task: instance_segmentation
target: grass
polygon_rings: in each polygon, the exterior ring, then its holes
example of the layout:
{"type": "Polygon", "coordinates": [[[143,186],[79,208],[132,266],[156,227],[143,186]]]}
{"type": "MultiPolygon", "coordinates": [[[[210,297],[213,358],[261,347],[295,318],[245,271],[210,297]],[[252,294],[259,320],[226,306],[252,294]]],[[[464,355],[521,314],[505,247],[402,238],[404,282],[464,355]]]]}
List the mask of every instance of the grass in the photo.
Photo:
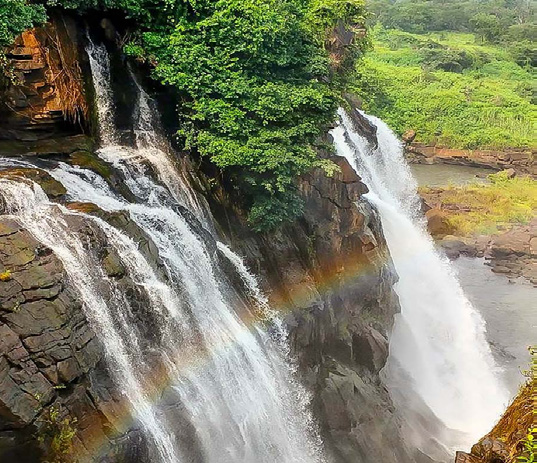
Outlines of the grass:
{"type": "Polygon", "coordinates": [[[417,131],[417,141],[453,148],[479,149],[533,148],[537,146],[534,128],[537,121],[536,106],[531,102],[535,84],[529,70],[519,66],[506,48],[476,43],[472,35],[452,32],[423,34],[412,34],[400,31],[388,31],[377,28],[373,31],[374,48],[359,65],[354,90],[363,101],[363,109],[382,118],[400,135],[410,128],[417,131]],[[457,72],[444,70],[454,68],[457,72]]]}
{"type": "MultiPolygon", "coordinates": [[[[511,179],[506,178],[504,173],[490,175],[491,184],[472,184],[465,186],[449,186],[441,193],[441,208],[449,213],[448,221],[457,231],[457,235],[490,234],[497,232],[501,226],[507,226],[511,224],[527,224],[537,215],[537,181],[527,177],[519,177],[511,179]]],[[[424,188],[425,197],[430,189],[424,188]]]]}

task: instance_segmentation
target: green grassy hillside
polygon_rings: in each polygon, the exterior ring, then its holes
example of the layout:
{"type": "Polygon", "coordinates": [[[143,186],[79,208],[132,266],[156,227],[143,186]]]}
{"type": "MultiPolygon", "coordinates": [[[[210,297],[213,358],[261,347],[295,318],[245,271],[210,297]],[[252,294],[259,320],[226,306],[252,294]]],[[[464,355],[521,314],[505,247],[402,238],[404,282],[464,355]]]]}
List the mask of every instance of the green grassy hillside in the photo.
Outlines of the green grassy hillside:
{"type": "Polygon", "coordinates": [[[378,23],[371,31],[374,48],[359,65],[354,91],[362,98],[364,110],[382,118],[400,134],[410,129],[416,130],[418,141],[440,144],[447,147],[472,149],[481,148],[501,149],[513,147],[536,147],[535,126],[537,115],[534,103],[535,93],[535,77],[532,73],[526,53],[517,53],[517,48],[499,44],[483,43],[472,34],[460,32],[433,32],[418,34],[394,30],[386,30],[378,23]]]}

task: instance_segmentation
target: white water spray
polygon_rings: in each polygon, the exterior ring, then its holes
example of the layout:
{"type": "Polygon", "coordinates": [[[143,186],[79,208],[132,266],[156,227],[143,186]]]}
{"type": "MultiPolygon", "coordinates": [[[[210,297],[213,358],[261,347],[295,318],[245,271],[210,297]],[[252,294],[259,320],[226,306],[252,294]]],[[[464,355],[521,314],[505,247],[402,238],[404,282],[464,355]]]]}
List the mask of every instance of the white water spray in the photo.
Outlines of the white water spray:
{"type": "MultiPolygon", "coordinates": [[[[115,128],[113,97],[110,86],[102,86],[98,85],[94,82],[95,97],[97,105],[97,113],[100,131],[101,142],[105,144],[110,144],[115,142],[115,136],[114,126],[115,128]]],[[[88,36],[88,41],[87,50],[92,76],[102,76],[110,82],[110,59],[104,44],[96,45],[88,36]]]]}
{"type": "Polygon", "coordinates": [[[46,195],[38,185],[29,186],[24,183],[1,179],[0,184],[0,191],[8,206],[8,213],[13,214],[30,233],[40,242],[50,248],[61,261],[71,281],[79,292],[83,302],[85,314],[94,330],[102,339],[110,369],[116,381],[121,384],[121,390],[130,404],[133,417],[141,423],[144,430],[155,446],[162,462],[171,463],[178,461],[171,436],[155,412],[151,398],[144,386],[143,354],[139,345],[135,325],[131,324],[125,314],[132,314],[130,304],[121,290],[113,281],[108,278],[99,264],[84,247],[76,233],[71,231],[66,217],[77,215],[58,205],[50,203],[46,195]],[[104,291],[104,286],[108,286],[108,295],[104,291]]]}
{"type": "MultiPolygon", "coordinates": [[[[85,276],[91,275],[93,262],[83,265],[83,249],[72,251],[78,242],[76,236],[70,236],[68,226],[59,226],[65,214],[82,215],[59,208],[60,214],[53,214],[54,207],[43,197],[30,199],[15,211],[37,238],[57,252],[86,302],[88,314],[96,317],[95,330],[106,344],[109,337],[115,341],[109,354],[112,367],[118,370],[116,380],[157,451],[153,461],[167,463],[199,461],[206,463],[316,463],[324,461],[321,445],[307,409],[308,395],[293,380],[293,369],[279,343],[272,338],[235,296],[216,264],[214,243],[208,234],[187,217],[177,203],[187,207],[191,206],[182,194],[183,184],[174,184],[177,175],[173,163],[161,163],[164,152],[151,146],[154,135],[143,116],[147,115],[141,103],[138,107],[137,147],[118,146],[113,119],[107,55],[104,66],[97,65],[105,48],[90,44],[88,48],[102,127],[103,146],[98,155],[122,171],[127,186],[136,197],[136,202],[131,202],[112,192],[106,181],[93,172],[61,164],[49,173],[67,187],[69,199],[94,203],[106,211],[125,211],[158,249],[159,277],[132,238],[100,219],[84,216],[106,235],[106,242],[118,255],[130,278],[148,298],[149,306],[143,308],[154,325],[148,328],[129,306],[127,298],[109,303],[85,276]],[[160,185],[142,166],[147,160],[157,169],[157,177],[167,185],[160,185]],[[149,344],[143,333],[149,328],[158,339],[146,352],[140,346],[149,344]],[[25,219],[26,211],[39,211],[44,208],[49,212],[39,219],[25,219]],[[122,364],[113,363],[116,349],[122,364]],[[123,381],[123,375],[133,380],[123,381]]],[[[254,299],[264,300],[255,280],[249,279],[247,285],[254,299]]],[[[97,280],[108,280],[102,271],[95,268],[93,277],[97,280]]],[[[244,279],[246,269],[235,260],[236,267],[244,279]]],[[[1,191],[9,195],[12,182],[1,191]]],[[[230,250],[226,257],[237,258],[230,250]]],[[[110,281],[112,290],[120,290],[110,281]]]]}
{"type": "Polygon", "coordinates": [[[378,149],[371,147],[366,139],[355,133],[351,119],[340,109],[341,124],[331,132],[339,155],[347,158],[371,191],[366,196],[376,207],[379,212],[387,242],[399,279],[395,289],[401,302],[401,313],[396,320],[390,343],[390,356],[386,370],[388,384],[393,394],[401,396],[403,402],[409,397],[405,391],[412,389],[447,427],[465,433],[467,438],[457,445],[464,445],[474,442],[490,429],[501,414],[508,399],[507,391],[500,382],[498,372],[485,337],[485,324],[480,315],[465,296],[448,260],[437,252],[433,242],[426,230],[415,182],[405,161],[401,144],[385,123],[375,117],[365,116],[377,127],[378,149]],[[409,384],[401,384],[402,378],[406,378],[409,384]]]}

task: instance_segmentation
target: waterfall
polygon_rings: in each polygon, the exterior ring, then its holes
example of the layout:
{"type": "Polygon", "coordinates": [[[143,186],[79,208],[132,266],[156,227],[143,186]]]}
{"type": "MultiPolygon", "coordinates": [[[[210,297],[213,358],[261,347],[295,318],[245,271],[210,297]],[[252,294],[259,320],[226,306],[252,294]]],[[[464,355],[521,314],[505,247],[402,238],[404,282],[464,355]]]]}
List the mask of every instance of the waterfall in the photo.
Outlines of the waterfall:
{"type": "Polygon", "coordinates": [[[36,239],[54,251],[56,255],[62,262],[71,281],[79,292],[83,302],[86,315],[93,328],[103,341],[106,355],[113,373],[132,408],[132,412],[155,444],[163,462],[171,463],[177,461],[171,437],[160,422],[144,387],[143,353],[139,344],[135,325],[128,322],[132,311],[129,302],[117,284],[108,279],[98,261],[89,253],[76,233],[71,230],[66,216],[74,214],[67,211],[64,207],[50,203],[45,193],[36,185],[30,186],[20,182],[0,180],[0,192],[7,201],[8,209],[36,239]]]}
{"type": "MultiPolygon", "coordinates": [[[[113,97],[111,87],[99,85],[94,82],[95,98],[97,105],[97,114],[99,126],[99,132],[102,143],[109,144],[115,142],[113,101],[113,97]]],[[[97,45],[90,39],[88,34],[88,41],[87,50],[92,76],[101,76],[108,81],[110,81],[110,59],[104,44],[97,45]]]]}
{"type": "Polygon", "coordinates": [[[395,288],[400,300],[401,312],[396,319],[390,343],[390,356],[385,370],[386,380],[394,399],[400,396],[399,405],[411,407],[417,402],[410,397],[414,392],[446,427],[465,433],[457,445],[466,445],[475,441],[488,431],[499,417],[509,397],[498,377],[498,372],[485,337],[485,323],[466,297],[448,260],[436,250],[433,242],[426,230],[415,181],[404,158],[401,144],[385,123],[374,117],[363,115],[377,127],[378,148],[371,147],[365,138],[355,132],[351,119],[344,111],[339,110],[340,124],[331,131],[338,154],[347,158],[369,189],[366,197],[378,210],[387,242],[399,279],[395,288]]]}
{"type": "Polygon", "coordinates": [[[104,211],[125,213],[156,247],[157,256],[141,250],[136,238],[101,219],[51,203],[38,186],[7,180],[0,181],[0,193],[8,199],[10,211],[36,238],[55,252],[82,298],[86,315],[106,350],[106,357],[115,381],[126,399],[131,413],[153,445],[152,462],[257,463],[311,463],[324,461],[322,446],[308,407],[310,397],[296,380],[281,322],[272,313],[255,279],[238,256],[216,239],[207,210],[176,168],[164,139],[159,134],[148,96],[137,82],[138,94],[134,123],[135,147],[121,145],[115,129],[109,60],[105,47],[89,42],[87,49],[93,76],[102,142],[97,154],[120,171],[135,200],[128,200],[113,191],[105,179],[92,171],[60,163],[48,172],[66,187],[68,200],[94,203],[104,211]],[[143,295],[143,315],[129,300],[119,282],[107,276],[98,258],[72,230],[71,221],[82,219],[104,237],[105,245],[116,253],[128,277],[143,295]],[[249,297],[240,296],[229,283],[219,263],[220,256],[229,260],[244,283],[249,297]]]}

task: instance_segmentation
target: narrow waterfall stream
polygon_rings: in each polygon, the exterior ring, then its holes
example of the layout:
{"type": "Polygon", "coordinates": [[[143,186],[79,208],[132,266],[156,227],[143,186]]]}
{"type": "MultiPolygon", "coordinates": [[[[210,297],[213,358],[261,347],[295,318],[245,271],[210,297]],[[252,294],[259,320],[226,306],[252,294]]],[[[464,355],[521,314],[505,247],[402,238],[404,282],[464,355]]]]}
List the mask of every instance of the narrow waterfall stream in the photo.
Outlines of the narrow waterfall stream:
{"type": "Polygon", "coordinates": [[[120,145],[114,122],[109,60],[105,47],[90,42],[88,50],[97,100],[102,145],[97,155],[119,169],[136,200],[130,201],[115,193],[104,179],[94,172],[60,163],[49,173],[66,187],[69,200],[94,203],[106,212],[125,211],[158,249],[159,269],[155,268],[132,237],[101,219],[51,203],[39,186],[11,180],[0,180],[0,193],[7,199],[8,209],[37,239],[56,253],[83,301],[85,313],[106,350],[109,367],[133,417],[140,425],[152,446],[151,462],[184,463],[311,463],[324,461],[322,446],[308,408],[309,395],[295,379],[293,362],[289,359],[284,330],[268,307],[255,279],[236,254],[213,237],[207,211],[177,171],[156,131],[148,96],[138,84],[139,100],[136,108],[135,147],[120,145]],[[96,256],[69,225],[80,218],[106,237],[106,242],[117,254],[128,275],[143,294],[149,306],[144,308],[151,322],[146,326],[118,284],[106,275],[96,256]],[[242,297],[232,288],[219,265],[219,259],[228,259],[241,277],[248,294],[242,297]],[[146,170],[149,162],[158,181],[146,170]],[[150,340],[146,338],[148,329],[152,330],[150,340]]]}
{"type": "Polygon", "coordinates": [[[379,212],[383,228],[399,279],[395,288],[401,302],[401,313],[396,320],[390,343],[390,357],[384,371],[390,392],[397,406],[406,411],[408,426],[426,430],[427,426],[419,422],[421,401],[449,429],[458,431],[455,438],[435,436],[445,447],[466,448],[487,432],[499,417],[509,398],[507,391],[499,379],[498,371],[485,338],[485,325],[483,319],[465,296],[448,260],[436,251],[432,240],[426,230],[415,182],[405,161],[401,144],[385,123],[374,117],[363,115],[377,128],[378,148],[373,147],[354,130],[352,121],[344,111],[339,110],[340,124],[332,132],[338,154],[347,158],[369,189],[366,196],[379,212]]]}

